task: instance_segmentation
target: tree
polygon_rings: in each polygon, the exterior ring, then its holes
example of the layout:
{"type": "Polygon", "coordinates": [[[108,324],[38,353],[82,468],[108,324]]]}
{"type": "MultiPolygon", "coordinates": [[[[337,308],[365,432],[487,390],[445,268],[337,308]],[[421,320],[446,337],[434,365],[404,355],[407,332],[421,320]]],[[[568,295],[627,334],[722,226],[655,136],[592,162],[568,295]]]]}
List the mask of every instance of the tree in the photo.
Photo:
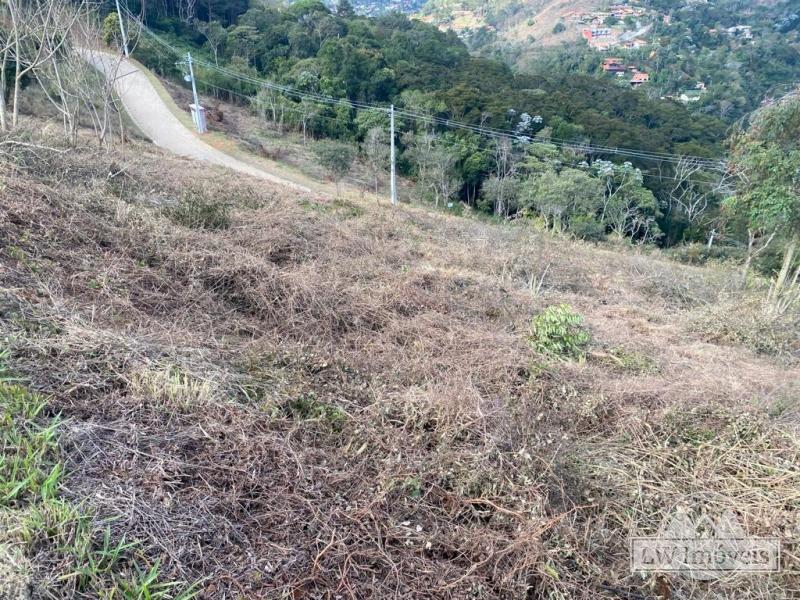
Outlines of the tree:
{"type": "Polygon", "coordinates": [[[363,145],[363,150],[369,170],[373,177],[375,194],[377,195],[379,191],[379,181],[381,174],[385,173],[389,165],[390,157],[389,137],[385,130],[381,127],[373,127],[366,134],[363,145]]]}
{"type": "Polygon", "coordinates": [[[354,8],[349,0],[339,0],[336,6],[336,15],[343,18],[351,18],[357,15],[356,14],[354,8]]]}
{"type": "Polygon", "coordinates": [[[651,242],[660,237],[661,233],[655,220],[660,214],[656,199],[652,192],[638,184],[626,189],[621,193],[615,194],[612,200],[605,205],[606,223],[614,234],[620,239],[627,236],[642,243],[651,242]]]}
{"type": "Polygon", "coordinates": [[[450,201],[458,190],[460,181],[456,171],[457,157],[454,151],[443,143],[441,139],[430,133],[423,133],[418,135],[410,134],[404,137],[404,141],[408,147],[408,153],[417,167],[417,186],[422,194],[432,198],[437,209],[442,202],[446,203],[450,201]]]}
{"type": "Polygon", "coordinates": [[[295,110],[290,106],[291,102],[283,93],[269,88],[263,88],[257,92],[256,96],[251,102],[262,118],[269,119],[278,126],[279,132],[283,133],[284,118],[287,111],[295,110]]]}
{"type": "Polygon", "coordinates": [[[454,196],[460,187],[460,180],[456,172],[456,157],[450,149],[440,145],[434,147],[430,157],[431,162],[430,169],[431,178],[430,183],[430,189],[433,191],[435,207],[439,208],[441,202],[446,205],[454,196]]]}
{"type": "Polygon", "coordinates": [[[197,0],[176,0],[175,3],[178,10],[178,15],[181,21],[187,24],[189,24],[195,19],[197,0]]]}
{"type": "MultiPolygon", "coordinates": [[[[40,65],[31,72],[46,98],[61,116],[65,135],[72,145],[77,143],[79,128],[83,117],[88,116],[99,144],[104,144],[111,127],[113,113],[118,112],[114,99],[114,84],[122,56],[118,55],[113,58],[89,48],[77,49],[66,45],[54,59],[40,65]]],[[[80,26],[88,28],[84,32],[83,39],[95,39],[100,32],[91,30],[93,19],[81,19],[80,26]]],[[[120,117],[120,129],[122,135],[122,121],[120,117]]]]}
{"type": "Polygon", "coordinates": [[[510,139],[502,138],[495,141],[493,154],[494,166],[492,177],[486,182],[488,186],[484,188],[484,198],[491,201],[495,215],[504,217],[508,217],[512,209],[516,209],[516,199],[519,189],[518,183],[514,177],[517,165],[517,158],[514,145],[510,139]]]}
{"type": "Polygon", "coordinates": [[[528,181],[525,187],[524,204],[534,209],[543,217],[546,226],[560,233],[568,228],[572,219],[577,216],[595,216],[602,207],[604,195],[602,182],[580,170],[568,168],[559,173],[548,171],[528,181]]]}
{"type": "Polygon", "coordinates": [[[682,157],[668,172],[664,178],[661,193],[675,220],[683,218],[689,227],[689,235],[705,234],[710,248],[719,232],[718,228],[720,224],[719,204],[721,199],[730,196],[732,192],[732,176],[725,163],[714,165],[694,158],[682,157]]]}
{"type": "Polygon", "coordinates": [[[517,210],[521,183],[518,178],[507,176],[502,178],[494,174],[483,182],[482,194],[484,201],[494,207],[493,213],[498,216],[508,217],[511,212],[517,210]]]}
{"type": "Polygon", "coordinates": [[[733,136],[730,166],[738,176],[737,194],[728,202],[728,209],[746,220],[749,229],[760,230],[773,235],[784,242],[783,263],[772,284],[768,299],[773,311],[782,312],[800,301],[800,267],[797,256],[800,239],[800,91],[795,91],[754,113],[748,130],[733,136]]]}
{"type": "Polygon", "coordinates": [[[347,144],[331,141],[322,141],[314,144],[314,152],[318,159],[320,164],[325,170],[329,178],[336,182],[337,197],[340,193],[340,184],[342,180],[349,173],[355,158],[355,153],[353,147],[347,144]]]}
{"type": "Polygon", "coordinates": [[[319,105],[315,102],[306,98],[302,98],[298,106],[298,112],[301,123],[303,138],[303,144],[307,144],[307,134],[308,124],[319,114],[319,105]]]}
{"type": "Polygon", "coordinates": [[[599,160],[594,163],[593,168],[598,177],[604,184],[603,202],[600,217],[600,223],[606,226],[620,238],[629,236],[643,242],[651,241],[661,236],[661,232],[656,223],[656,219],[661,216],[656,199],[652,192],[643,186],[643,173],[629,162],[619,165],[603,160],[599,160]]]}
{"type": "Polygon", "coordinates": [[[195,25],[196,29],[205,37],[207,44],[212,51],[214,58],[215,64],[219,66],[219,55],[220,51],[227,42],[228,32],[218,21],[213,21],[207,22],[196,20],[195,25]]]}
{"type": "Polygon", "coordinates": [[[421,195],[427,194],[430,185],[433,159],[435,136],[431,133],[414,134],[408,131],[403,137],[403,143],[407,148],[406,154],[411,160],[416,168],[416,182],[421,195]]]}
{"type": "Polygon", "coordinates": [[[3,48],[2,82],[3,94],[0,111],[0,127],[5,128],[6,124],[5,105],[6,64],[10,57],[13,62],[12,127],[16,127],[18,120],[20,91],[24,79],[33,74],[34,70],[57,58],[58,54],[69,39],[69,33],[77,21],[83,14],[84,1],[74,3],[69,0],[5,0],[5,11],[8,18],[8,29],[0,43],[3,48]]]}
{"type": "Polygon", "coordinates": [[[249,25],[239,25],[229,32],[227,39],[234,55],[243,58],[249,66],[252,63],[260,38],[259,33],[257,28],[249,25]]]}
{"type": "Polygon", "coordinates": [[[103,21],[102,32],[103,41],[107,47],[117,46],[121,35],[121,30],[118,15],[116,12],[110,12],[103,21]]]}

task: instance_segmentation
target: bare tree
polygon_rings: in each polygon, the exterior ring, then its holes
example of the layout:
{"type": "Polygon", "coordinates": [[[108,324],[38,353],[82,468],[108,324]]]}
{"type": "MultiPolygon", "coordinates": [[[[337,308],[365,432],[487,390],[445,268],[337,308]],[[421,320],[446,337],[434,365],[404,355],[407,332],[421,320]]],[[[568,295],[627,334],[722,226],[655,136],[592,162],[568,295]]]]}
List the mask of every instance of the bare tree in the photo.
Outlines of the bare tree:
{"type": "Polygon", "coordinates": [[[430,183],[434,196],[435,205],[438,209],[440,202],[446,203],[449,202],[457,191],[460,183],[455,173],[456,158],[448,148],[440,147],[435,147],[431,155],[431,167],[430,171],[431,177],[430,183]]]}
{"type": "Polygon", "coordinates": [[[73,5],[73,9],[80,12],[79,18],[72,20],[71,30],[64,32],[65,39],[60,49],[51,59],[36,66],[31,72],[50,103],[62,117],[65,135],[73,144],[77,142],[79,128],[88,118],[100,145],[105,142],[111,130],[114,114],[119,118],[120,134],[124,140],[124,129],[120,111],[115,102],[114,87],[122,57],[95,50],[94,45],[101,35],[101,26],[96,15],[86,2],[73,5]]]}
{"type": "Polygon", "coordinates": [[[723,163],[718,167],[709,166],[709,163],[699,161],[699,159],[682,157],[676,165],[670,179],[672,182],[667,192],[667,200],[670,206],[681,212],[690,224],[702,224],[708,213],[714,198],[731,190],[731,176],[723,163]]]}
{"type": "Polygon", "coordinates": [[[67,0],[6,0],[5,5],[10,27],[5,45],[14,64],[11,126],[15,128],[18,122],[20,92],[23,79],[35,70],[55,59],[69,39],[69,33],[83,13],[84,0],[77,3],[67,0]]]}
{"type": "Polygon", "coordinates": [[[513,180],[517,169],[517,158],[514,151],[513,142],[507,138],[497,139],[494,145],[494,158],[495,166],[493,175],[497,185],[490,186],[495,193],[493,199],[494,211],[497,216],[507,217],[510,213],[513,194],[517,186],[507,184],[508,180],[513,180]]]}
{"type": "Polygon", "coordinates": [[[195,26],[198,32],[204,36],[208,45],[211,49],[214,56],[215,65],[219,65],[219,53],[221,48],[225,43],[227,39],[227,30],[217,21],[211,21],[207,23],[200,20],[195,20],[195,26]]]}
{"type": "Polygon", "coordinates": [[[299,105],[299,113],[303,135],[303,140],[304,146],[307,142],[307,131],[309,123],[319,114],[319,107],[315,102],[303,98],[299,105]]]}
{"type": "Polygon", "coordinates": [[[363,149],[367,164],[372,175],[374,186],[374,191],[377,196],[379,190],[379,181],[381,174],[385,173],[389,165],[390,155],[388,140],[388,136],[385,130],[380,127],[373,127],[367,133],[364,140],[363,149]]]}
{"type": "Polygon", "coordinates": [[[409,154],[412,156],[417,168],[417,184],[421,193],[427,193],[430,187],[430,183],[432,176],[432,170],[433,156],[435,148],[435,136],[431,133],[426,132],[416,135],[408,131],[403,137],[404,144],[409,148],[409,154]]]}
{"type": "Polygon", "coordinates": [[[11,43],[10,38],[5,30],[1,29],[3,37],[0,41],[1,46],[0,51],[2,55],[0,59],[0,131],[7,131],[6,110],[6,99],[7,77],[6,73],[8,63],[10,59],[11,49],[11,43]]]}
{"type": "Polygon", "coordinates": [[[177,0],[176,4],[177,4],[179,18],[185,23],[189,24],[195,19],[196,13],[196,8],[197,0],[177,0]]]}

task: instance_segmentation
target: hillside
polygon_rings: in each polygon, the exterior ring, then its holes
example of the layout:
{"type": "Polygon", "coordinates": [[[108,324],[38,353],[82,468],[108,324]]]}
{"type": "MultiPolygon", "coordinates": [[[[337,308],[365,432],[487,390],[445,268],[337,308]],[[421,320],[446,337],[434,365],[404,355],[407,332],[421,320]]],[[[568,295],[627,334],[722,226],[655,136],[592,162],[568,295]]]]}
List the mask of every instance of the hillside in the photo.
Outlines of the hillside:
{"type": "Polygon", "coordinates": [[[603,5],[600,0],[581,0],[570,2],[562,0],[494,0],[490,2],[476,2],[457,0],[428,0],[420,11],[422,20],[457,32],[468,41],[488,35],[504,41],[518,43],[523,54],[537,47],[545,47],[565,43],[577,43],[581,38],[581,30],[570,21],[575,13],[589,13],[603,5]],[[565,29],[559,32],[555,29],[559,23],[565,24],[565,29]]]}
{"type": "Polygon", "coordinates": [[[606,73],[602,67],[604,59],[615,58],[623,61],[628,71],[640,71],[648,74],[640,89],[650,97],[673,101],[687,106],[697,115],[714,115],[733,123],[765,102],[785,93],[800,82],[800,12],[796,4],[788,0],[702,2],[663,0],[635,0],[627,2],[536,0],[495,0],[489,3],[453,0],[428,0],[420,12],[422,20],[457,33],[475,55],[501,59],[519,71],[548,75],[555,73],[589,74],[625,85],[631,80],[630,76],[617,79],[619,72],[606,73]]]}
{"type": "MultiPolygon", "coordinates": [[[[641,93],[623,79],[572,72],[566,67],[519,74],[500,60],[471,55],[464,43],[454,34],[396,13],[372,19],[333,13],[320,2],[302,2],[287,7],[253,6],[226,29],[217,22],[188,26],[174,17],[151,14],[133,56],[158,74],[184,85],[186,51],[192,53],[198,90],[208,96],[243,104],[279,134],[287,130],[301,132],[305,143],[320,138],[334,139],[363,155],[370,148],[377,176],[388,167],[388,107],[393,104],[397,111],[398,169],[415,187],[418,196],[436,205],[462,202],[481,212],[507,217],[535,208],[531,195],[522,193],[527,181],[545,169],[555,173],[559,163],[584,172],[574,177],[593,179],[589,186],[577,183],[579,189],[605,188],[609,196],[625,178],[637,178],[636,186],[648,188],[631,201],[637,205],[623,213],[646,225],[621,224],[628,234],[669,247],[683,241],[708,241],[708,219],[699,224],[685,218],[670,195],[675,188],[674,161],[663,154],[689,154],[711,169],[701,178],[691,178],[705,187],[696,193],[715,196],[707,203],[713,212],[723,198],[714,189],[727,124],[712,116],[693,113],[685,107],[641,93]],[[613,160],[619,173],[616,184],[596,170],[607,160],[613,160]],[[512,175],[510,194],[495,194],[494,180],[512,175]],[[502,144],[510,145],[505,168],[497,163],[502,144]],[[552,140],[553,149],[538,148],[552,140]],[[626,171],[627,159],[637,171],[626,171]]],[[[601,204],[582,204],[580,235],[596,239],[606,232],[601,204]]]]}
{"type": "MultiPolygon", "coordinates": [[[[741,291],[732,269],[684,267],[645,250],[608,249],[551,235],[526,222],[506,224],[346,199],[322,203],[263,181],[171,157],[140,143],[97,150],[87,140],[73,149],[40,134],[41,123],[29,122],[18,138],[4,138],[0,212],[3,366],[45,397],[44,408],[21,413],[2,382],[0,400],[9,421],[29,432],[50,421],[59,441],[42,456],[63,465],[62,481],[3,504],[4,541],[16,554],[0,554],[0,570],[38,598],[98,598],[152,567],[160,582],[199,582],[202,598],[563,598],[591,600],[621,598],[694,598],[697,584],[691,580],[630,575],[627,537],[637,531],[649,535],[686,495],[738,512],[751,535],[797,536],[799,469],[797,321],[764,322],[755,291],[741,291]],[[591,342],[571,359],[552,351],[533,326],[547,308],[567,303],[582,317],[591,342]],[[117,547],[115,558],[90,569],[73,542],[80,521],[55,510],[66,502],[90,516],[96,532],[86,548],[117,547]],[[48,529],[30,523],[46,514],[48,529]]],[[[739,599],[776,598],[798,585],[794,554],[787,553],[784,574],[708,584],[739,599]]],[[[179,588],[164,588],[163,599],[176,596],[179,588]]],[[[5,442],[6,459],[18,446],[5,442]]]]}

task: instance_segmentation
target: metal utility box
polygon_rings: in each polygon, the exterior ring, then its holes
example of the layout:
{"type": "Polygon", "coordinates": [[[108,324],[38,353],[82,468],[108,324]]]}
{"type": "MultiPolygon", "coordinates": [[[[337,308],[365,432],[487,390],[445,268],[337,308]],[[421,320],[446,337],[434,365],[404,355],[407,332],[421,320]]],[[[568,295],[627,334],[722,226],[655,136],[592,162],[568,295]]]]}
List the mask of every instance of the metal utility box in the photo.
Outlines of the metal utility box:
{"type": "Polygon", "coordinates": [[[206,116],[206,112],[204,107],[193,104],[190,105],[193,121],[199,133],[207,133],[206,116]]]}

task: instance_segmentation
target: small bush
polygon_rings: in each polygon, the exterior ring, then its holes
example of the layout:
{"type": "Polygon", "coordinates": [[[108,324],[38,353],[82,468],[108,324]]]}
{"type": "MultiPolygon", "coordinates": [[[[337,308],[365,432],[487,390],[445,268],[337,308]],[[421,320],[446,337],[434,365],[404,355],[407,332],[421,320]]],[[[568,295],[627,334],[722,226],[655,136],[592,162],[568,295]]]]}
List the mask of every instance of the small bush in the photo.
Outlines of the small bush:
{"type": "Polygon", "coordinates": [[[606,229],[604,225],[591,216],[577,216],[570,221],[570,231],[578,238],[590,241],[602,241],[606,239],[606,229]]]}
{"type": "Polygon", "coordinates": [[[533,319],[531,334],[531,343],[536,352],[557,358],[582,360],[585,356],[585,352],[590,340],[590,335],[583,326],[583,317],[573,311],[569,305],[563,304],[549,307],[533,319]]]}
{"type": "Polygon", "coordinates": [[[298,421],[314,421],[322,423],[326,425],[333,431],[338,432],[342,430],[347,419],[347,414],[337,407],[325,403],[319,400],[312,394],[304,394],[287,402],[283,408],[286,416],[298,421]]]}
{"type": "Polygon", "coordinates": [[[563,23],[559,22],[554,26],[553,31],[554,34],[560,34],[566,31],[566,27],[563,23]]]}
{"type": "Polygon", "coordinates": [[[230,227],[230,204],[223,202],[209,200],[197,194],[188,194],[176,204],[163,210],[166,216],[176,224],[195,229],[221,230],[230,227]]]}
{"type": "Polygon", "coordinates": [[[114,12],[110,12],[103,21],[102,30],[103,41],[107,47],[111,47],[115,46],[120,35],[120,29],[118,15],[114,12]]]}

